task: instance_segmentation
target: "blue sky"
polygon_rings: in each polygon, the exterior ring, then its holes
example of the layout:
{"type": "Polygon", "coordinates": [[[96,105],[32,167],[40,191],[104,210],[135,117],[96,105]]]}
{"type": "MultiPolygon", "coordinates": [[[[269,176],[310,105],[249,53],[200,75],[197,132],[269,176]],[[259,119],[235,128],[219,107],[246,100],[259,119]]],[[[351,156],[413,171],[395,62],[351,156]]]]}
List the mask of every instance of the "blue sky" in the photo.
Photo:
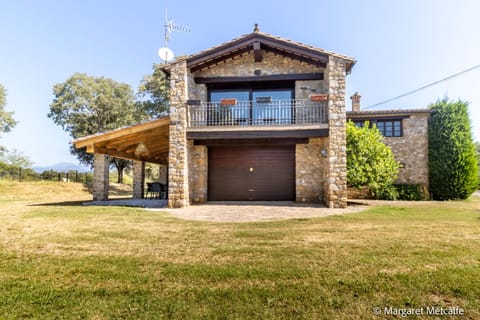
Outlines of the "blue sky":
{"type": "MultiPolygon", "coordinates": [[[[160,62],[156,51],[163,46],[164,8],[177,23],[191,26],[191,33],[173,33],[170,46],[177,55],[194,53],[252,31],[254,23],[258,23],[262,31],[354,57],[358,62],[347,79],[347,106],[351,105],[348,97],[357,90],[362,96],[362,106],[366,107],[409,91],[476,65],[480,65],[480,1],[472,0],[330,1],[298,1],[292,2],[248,0],[234,2],[210,0],[198,1],[103,0],[63,1],[5,0],[0,2],[0,81],[8,90],[8,110],[14,111],[19,124],[13,131],[0,137],[0,145],[21,150],[37,165],[47,165],[60,162],[77,162],[69,153],[69,135],[47,118],[53,85],[64,81],[75,72],[84,72],[90,75],[109,77],[117,81],[127,83],[136,89],[143,75],[150,73],[153,62],[160,62]]],[[[380,108],[421,108],[447,95],[451,98],[469,101],[475,140],[480,141],[480,68],[462,76],[402,99],[380,106],[380,108]]]]}

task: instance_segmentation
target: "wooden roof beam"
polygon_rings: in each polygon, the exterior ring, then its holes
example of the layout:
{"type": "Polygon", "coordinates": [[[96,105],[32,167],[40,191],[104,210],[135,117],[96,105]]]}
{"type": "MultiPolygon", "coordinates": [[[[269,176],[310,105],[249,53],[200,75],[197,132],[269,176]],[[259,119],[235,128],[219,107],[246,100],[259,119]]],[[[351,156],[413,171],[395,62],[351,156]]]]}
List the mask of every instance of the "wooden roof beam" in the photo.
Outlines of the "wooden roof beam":
{"type": "Polygon", "coordinates": [[[89,145],[93,145],[98,142],[106,141],[111,140],[116,138],[120,138],[128,135],[138,133],[147,130],[157,128],[160,126],[168,126],[170,122],[170,117],[166,116],[155,120],[144,123],[134,125],[127,127],[114,130],[101,134],[97,134],[77,139],[72,142],[76,148],[80,148],[85,147],[89,145]]]}
{"type": "Polygon", "coordinates": [[[261,45],[259,41],[257,41],[253,43],[254,57],[254,61],[257,62],[262,62],[263,58],[263,52],[261,48],[261,45]]]}
{"type": "Polygon", "coordinates": [[[105,141],[100,142],[96,145],[103,146],[108,146],[112,148],[127,148],[130,146],[136,145],[141,142],[146,143],[157,143],[168,144],[168,134],[159,135],[144,135],[132,136],[127,139],[120,139],[116,141],[115,140],[105,141]],[[165,143],[160,141],[165,140],[165,143]]]}

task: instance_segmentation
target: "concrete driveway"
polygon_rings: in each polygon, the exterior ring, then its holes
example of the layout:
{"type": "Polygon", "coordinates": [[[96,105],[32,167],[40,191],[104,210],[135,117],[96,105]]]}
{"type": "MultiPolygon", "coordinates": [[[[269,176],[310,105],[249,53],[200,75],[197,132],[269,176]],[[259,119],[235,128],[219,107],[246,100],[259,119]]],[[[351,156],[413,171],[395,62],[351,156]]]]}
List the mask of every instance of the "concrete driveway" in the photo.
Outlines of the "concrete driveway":
{"type": "Polygon", "coordinates": [[[197,205],[193,205],[186,208],[176,209],[151,209],[167,212],[176,217],[188,220],[208,221],[219,222],[251,222],[258,221],[279,220],[297,218],[310,218],[358,212],[367,209],[366,205],[351,205],[347,208],[343,209],[330,209],[322,205],[300,204],[293,202],[208,202],[207,204],[197,205]]]}

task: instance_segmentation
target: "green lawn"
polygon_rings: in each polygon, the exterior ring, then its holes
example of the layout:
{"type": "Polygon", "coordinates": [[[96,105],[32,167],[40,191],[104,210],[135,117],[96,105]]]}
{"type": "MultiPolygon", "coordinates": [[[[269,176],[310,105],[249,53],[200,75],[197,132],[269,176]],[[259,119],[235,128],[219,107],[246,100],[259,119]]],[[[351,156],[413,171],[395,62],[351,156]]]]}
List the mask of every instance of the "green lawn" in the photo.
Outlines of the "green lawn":
{"type": "MultiPolygon", "coordinates": [[[[396,316],[374,316],[373,307],[392,308],[462,307],[466,315],[456,319],[480,319],[480,196],[461,202],[426,202],[403,206],[375,207],[367,211],[343,216],[256,223],[210,223],[179,220],[164,213],[128,208],[81,207],[79,202],[91,198],[78,183],[8,183],[0,180],[0,319],[368,319],[401,318],[396,316]]],[[[407,317],[409,319],[435,319],[429,315],[407,317]]]]}

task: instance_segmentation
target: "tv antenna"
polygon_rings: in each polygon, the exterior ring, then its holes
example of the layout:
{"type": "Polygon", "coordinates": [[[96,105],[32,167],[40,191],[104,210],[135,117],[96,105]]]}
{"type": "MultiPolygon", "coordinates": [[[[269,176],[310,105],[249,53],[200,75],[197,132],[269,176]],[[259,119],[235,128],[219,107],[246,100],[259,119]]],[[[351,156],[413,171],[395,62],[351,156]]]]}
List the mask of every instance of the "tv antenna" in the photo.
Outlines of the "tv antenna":
{"type": "Polygon", "coordinates": [[[167,13],[167,9],[165,9],[165,23],[164,28],[165,32],[164,41],[164,46],[158,50],[158,54],[161,59],[166,63],[174,59],[174,54],[172,50],[168,47],[168,43],[171,38],[172,31],[185,32],[187,33],[191,31],[189,27],[182,25],[175,24],[173,19],[168,20],[167,13]]]}

